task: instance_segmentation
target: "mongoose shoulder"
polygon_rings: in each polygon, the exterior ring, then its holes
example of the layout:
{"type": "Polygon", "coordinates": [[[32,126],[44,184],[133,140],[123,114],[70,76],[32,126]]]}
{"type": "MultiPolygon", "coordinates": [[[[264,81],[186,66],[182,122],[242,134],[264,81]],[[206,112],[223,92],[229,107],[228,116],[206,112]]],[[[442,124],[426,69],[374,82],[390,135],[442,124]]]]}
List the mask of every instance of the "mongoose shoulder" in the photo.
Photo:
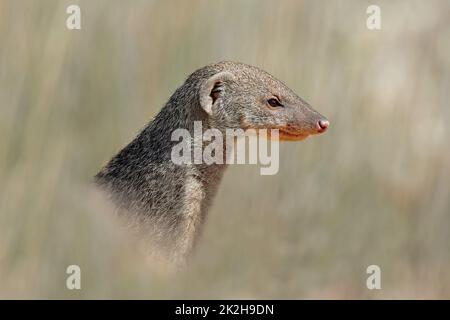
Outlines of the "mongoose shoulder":
{"type": "Polygon", "coordinates": [[[182,261],[192,249],[207,212],[227,164],[175,164],[171,159],[171,149],[177,142],[171,140],[172,131],[181,128],[193,133],[194,121],[201,121],[203,130],[215,128],[223,132],[227,129],[278,129],[280,140],[300,140],[310,135],[320,133],[326,130],[329,124],[327,120],[284,84],[266,72],[254,66],[226,61],[206,66],[197,70],[190,75],[181,87],[177,89],[154,119],[95,176],[96,183],[110,196],[120,212],[135,229],[144,232],[151,233],[156,242],[177,261],[182,261]]]}

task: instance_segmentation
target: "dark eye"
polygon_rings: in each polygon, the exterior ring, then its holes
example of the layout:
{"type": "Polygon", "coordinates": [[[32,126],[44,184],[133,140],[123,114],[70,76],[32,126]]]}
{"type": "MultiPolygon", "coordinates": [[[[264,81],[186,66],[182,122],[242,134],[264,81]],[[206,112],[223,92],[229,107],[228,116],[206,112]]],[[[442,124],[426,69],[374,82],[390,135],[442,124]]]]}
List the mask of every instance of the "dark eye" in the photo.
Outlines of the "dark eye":
{"type": "Polygon", "coordinates": [[[271,99],[267,99],[269,100],[267,101],[270,106],[275,108],[279,107],[283,107],[283,106],[280,101],[276,98],[269,98],[271,99]]]}

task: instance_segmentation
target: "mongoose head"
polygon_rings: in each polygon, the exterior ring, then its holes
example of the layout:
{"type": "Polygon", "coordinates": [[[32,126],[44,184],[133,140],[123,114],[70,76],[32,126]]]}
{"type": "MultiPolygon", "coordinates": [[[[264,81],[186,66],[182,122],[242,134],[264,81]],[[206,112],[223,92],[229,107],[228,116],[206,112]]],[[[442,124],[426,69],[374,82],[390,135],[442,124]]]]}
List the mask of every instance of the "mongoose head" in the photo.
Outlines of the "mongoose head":
{"type": "Polygon", "coordinates": [[[193,73],[190,78],[194,77],[199,83],[199,97],[200,105],[209,117],[211,126],[220,130],[233,129],[278,129],[280,140],[294,141],[303,139],[311,135],[325,132],[329,126],[329,121],[320,114],[282,82],[266,72],[256,67],[240,63],[228,62],[219,62],[219,63],[207,66],[193,73]]]}

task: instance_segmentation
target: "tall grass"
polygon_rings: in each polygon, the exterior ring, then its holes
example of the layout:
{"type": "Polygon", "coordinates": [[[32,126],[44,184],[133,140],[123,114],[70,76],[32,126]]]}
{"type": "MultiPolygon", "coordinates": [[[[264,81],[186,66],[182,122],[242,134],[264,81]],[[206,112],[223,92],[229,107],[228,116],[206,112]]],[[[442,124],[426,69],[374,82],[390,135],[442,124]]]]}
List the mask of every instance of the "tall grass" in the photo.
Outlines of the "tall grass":
{"type": "Polygon", "coordinates": [[[366,28],[366,8],[372,1],[106,1],[100,0],[60,1],[2,0],[0,10],[0,298],[450,298],[450,147],[449,143],[450,33],[449,1],[377,1],[382,11],[382,30],[372,32],[366,28]],[[137,244],[110,218],[109,209],[89,187],[91,178],[110,156],[128,142],[155,115],[178,85],[196,68],[221,60],[234,60],[256,65],[280,78],[332,121],[328,134],[301,142],[283,144],[280,151],[280,172],[275,176],[260,176],[256,166],[230,166],[206,223],[200,245],[188,270],[169,277],[144,259],[137,244]],[[82,11],[82,29],[76,32],[65,29],[66,8],[70,4],[79,4],[82,11]],[[68,291],[65,286],[67,265],[79,264],[82,271],[82,290],[68,291]],[[382,291],[366,289],[366,267],[372,263],[382,267],[382,291]]]}

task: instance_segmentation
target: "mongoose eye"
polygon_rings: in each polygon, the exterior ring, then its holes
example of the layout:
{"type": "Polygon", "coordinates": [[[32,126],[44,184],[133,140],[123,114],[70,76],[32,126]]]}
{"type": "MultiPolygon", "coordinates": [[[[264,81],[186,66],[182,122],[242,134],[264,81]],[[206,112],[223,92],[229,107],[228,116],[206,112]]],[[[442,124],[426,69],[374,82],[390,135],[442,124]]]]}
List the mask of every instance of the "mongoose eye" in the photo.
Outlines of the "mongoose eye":
{"type": "Polygon", "coordinates": [[[276,98],[269,98],[271,99],[267,99],[269,100],[267,101],[270,106],[275,108],[279,107],[283,107],[283,106],[280,101],[276,98]]]}

